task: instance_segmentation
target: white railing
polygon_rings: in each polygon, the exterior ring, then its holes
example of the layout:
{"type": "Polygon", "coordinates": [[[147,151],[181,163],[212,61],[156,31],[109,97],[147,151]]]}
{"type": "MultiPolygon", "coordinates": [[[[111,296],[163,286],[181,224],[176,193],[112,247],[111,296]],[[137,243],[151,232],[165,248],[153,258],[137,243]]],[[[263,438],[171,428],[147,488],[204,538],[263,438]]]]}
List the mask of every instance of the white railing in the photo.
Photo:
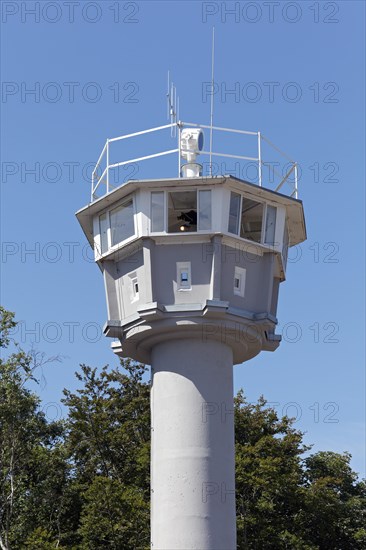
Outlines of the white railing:
{"type": "MultiPolygon", "coordinates": [[[[249,131],[185,122],[179,122],[173,123],[113,138],[107,140],[103,148],[92,174],[91,202],[98,198],[97,191],[102,183],[105,185],[105,194],[117,187],[110,183],[110,170],[116,168],[130,164],[177,153],[178,159],[178,177],[181,177],[181,133],[184,127],[195,127],[205,129],[209,129],[211,136],[214,132],[224,132],[252,136],[256,138],[256,142],[257,156],[248,156],[212,151],[211,146],[209,151],[205,150],[196,153],[209,156],[209,175],[212,176],[212,157],[218,157],[235,159],[249,161],[257,163],[258,167],[258,185],[262,187],[263,179],[263,168],[266,167],[280,180],[274,187],[274,191],[279,192],[286,182],[292,186],[288,194],[292,197],[298,198],[298,165],[285,153],[259,132],[249,131]],[[173,127],[177,127],[177,148],[166,150],[160,152],[134,158],[115,163],[110,163],[110,145],[111,143],[164,130],[173,127]],[[264,142],[280,155],[288,161],[289,168],[284,175],[278,172],[273,165],[274,163],[263,160],[262,153],[262,142],[264,142]],[[98,175],[104,156],[106,165],[100,176],[98,175]],[[289,178],[292,173],[294,173],[294,178],[292,182],[289,178]]],[[[212,146],[213,139],[210,139],[210,145],[212,146]]]]}

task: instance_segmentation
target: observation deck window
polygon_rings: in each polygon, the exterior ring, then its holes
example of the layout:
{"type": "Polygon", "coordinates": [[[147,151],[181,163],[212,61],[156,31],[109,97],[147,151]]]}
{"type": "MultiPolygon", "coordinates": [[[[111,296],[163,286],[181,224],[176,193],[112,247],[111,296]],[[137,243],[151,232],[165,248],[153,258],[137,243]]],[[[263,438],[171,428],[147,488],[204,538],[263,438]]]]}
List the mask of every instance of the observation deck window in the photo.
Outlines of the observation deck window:
{"type": "Polygon", "coordinates": [[[104,254],[114,247],[129,239],[135,235],[134,204],[133,198],[130,197],[116,207],[99,215],[100,254],[104,254]]]}
{"type": "Polygon", "coordinates": [[[169,192],[157,191],[151,192],[151,233],[163,232],[172,233],[182,233],[202,231],[210,231],[212,228],[212,197],[211,190],[189,190],[169,192]]]}
{"type": "Polygon", "coordinates": [[[263,212],[263,204],[243,197],[242,204],[241,214],[240,233],[240,237],[260,243],[262,234],[263,212]]]}
{"type": "Polygon", "coordinates": [[[275,239],[277,216],[277,208],[269,204],[255,201],[232,191],[231,193],[229,209],[228,232],[236,235],[244,239],[263,244],[271,245],[275,245],[275,239]]]}

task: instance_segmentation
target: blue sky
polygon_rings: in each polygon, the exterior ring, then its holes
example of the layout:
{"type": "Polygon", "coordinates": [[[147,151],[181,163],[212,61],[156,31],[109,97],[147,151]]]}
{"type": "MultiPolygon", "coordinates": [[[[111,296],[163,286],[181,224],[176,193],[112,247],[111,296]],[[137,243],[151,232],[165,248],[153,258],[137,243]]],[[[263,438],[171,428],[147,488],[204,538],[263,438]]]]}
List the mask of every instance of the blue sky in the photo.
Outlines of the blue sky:
{"type": "MultiPolygon", "coordinates": [[[[304,204],[309,239],[289,255],[288,280],[281,285],[278,319],[283,341],[276,353],[263,353],[247,364],[235,367],[235,389],[243,388],[250,401],[256,401],[261,393],[281,412],[297,417],[296,426],[306,432],[305,441],[314,444],[314,450],[351,451],[354,469],[364,475],[365,407],[364,288],[365,266],[365,231],[364,154],[365,150],[364,63],[365,6],[363,2],[104,2],[2,2],[2,250],[2,276],[1,302],[22,321],[16,336],[26,349],[32,345],[50,356],[61,354],[64,360],[44,368],[45,381],[38,390],[49,418],[63,414],[59,404],[63,387],[76,388],[74,372],[80,362],[96,366],[116,363],[109,341],[99,332],[107,317],[101,273],[95,264],[73,213],[88,203],[90,194],[90,164],[96,162],[106,138],[166,124],[166,76],[169,68],[180,95],[181,119],[209,124],[209,103],[203,99],[202,88],[210,78],[212,25],[216,33],[215,79],[220,90],[215,97],[215,124],[222,126],[261,131],[301,165],[300,196],[304,204]]],[[[164,175],[167,166],[163,158],[151,167],[151,176],[164,175]]]]}

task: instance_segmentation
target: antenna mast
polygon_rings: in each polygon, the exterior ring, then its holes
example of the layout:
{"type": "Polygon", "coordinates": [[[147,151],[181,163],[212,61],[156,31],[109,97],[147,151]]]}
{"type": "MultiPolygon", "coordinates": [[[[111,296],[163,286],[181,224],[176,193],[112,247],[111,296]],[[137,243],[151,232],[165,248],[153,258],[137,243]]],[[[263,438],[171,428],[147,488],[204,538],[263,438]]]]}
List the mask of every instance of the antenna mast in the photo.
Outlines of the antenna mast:
{"type": "MultiPolygon", "coordinates": [[[[170,71],[168,71],[167,94],[166,93],[167,101],[167,118],[171,124],[176,124],[179,119],[179,96],[177,99],[177,92],[176,87],[173,82],[170,81],[170,71]]],[[[171,137],[176,137],[176,126],[171,126],[171,137]]]]}
{"type": "Polygon", "coordinates": [[[213,122],[214,100],[214,56],[215,50],[214,52],[215,42],[215,29],[213,26],[212,31],[212,49],[211,72],[211,95],[210,118],[210,156],[209,154],[210,162],[210,176],[212,176],[212,152],[213,130],[213,122]]]}

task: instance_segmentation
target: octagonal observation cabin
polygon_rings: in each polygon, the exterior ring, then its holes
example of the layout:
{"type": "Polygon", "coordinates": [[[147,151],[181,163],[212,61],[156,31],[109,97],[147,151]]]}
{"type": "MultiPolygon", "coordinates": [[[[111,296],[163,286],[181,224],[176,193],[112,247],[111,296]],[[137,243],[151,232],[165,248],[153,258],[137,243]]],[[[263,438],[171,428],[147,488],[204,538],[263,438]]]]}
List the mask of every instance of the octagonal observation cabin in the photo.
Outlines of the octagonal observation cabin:
{"type": "MultiPolygon", "coordinates": [[[[307,239],[302,202],[298,199],[297,164],[259,133],[187,123],[177,122],[171,124],[107,140],[93,174],[91,202],[76,214],[90,245],[94,248],[95,258],[104,275],[108,312],[105,334],[119,340],[111,345],[116,353],[149,363],[151,350],[157,338],[178,336],[202,337],[227,339],[233,350],[234,363],[240,363],[263,350],[274,351],[278,346],[281,338],[275,332],[279,284],[285,279],[288,248],[307,239]],[[146,166],[158,157],[175,157],[172,177],[132,179],[112,178],[112,170],[146,166]],[[168,131],[177,144],[176,148],[136,157],[136,138],[152,138],[153,150],[162,143],[156,134],[168,131]],[[112,148],[116,141],[125,146],[129,140],[133,142],[132,159],[111,163],[112,148]],[[281,163],[267,162],[262,156],[264,144],[286,160],[285,171],[277,170],[281,163]],[[243,180],[238,169],[246,164],[256,168],[256,181],[243,180]],[[237,326],[244,326],[254,333],[244,341],[234,334],[237,326]],[[232,162],[230,173],[218,173],[228,168],[221,160],[232,162]],[[212,152],[212,144],[219,146],[228,152],[212,152]],[[197,163],[197,157],[208,160],[206,165],[197,163]],[[208,140],[211,146],[205,150],[204,145],[208,140]],[[247,146],[242,139],[254,142],[247,146]],[[241,153],[250,150],[249,156],[241,153]]],[[[165,158],[159,167],[159,174],[164,171],[165,158]]]]}

